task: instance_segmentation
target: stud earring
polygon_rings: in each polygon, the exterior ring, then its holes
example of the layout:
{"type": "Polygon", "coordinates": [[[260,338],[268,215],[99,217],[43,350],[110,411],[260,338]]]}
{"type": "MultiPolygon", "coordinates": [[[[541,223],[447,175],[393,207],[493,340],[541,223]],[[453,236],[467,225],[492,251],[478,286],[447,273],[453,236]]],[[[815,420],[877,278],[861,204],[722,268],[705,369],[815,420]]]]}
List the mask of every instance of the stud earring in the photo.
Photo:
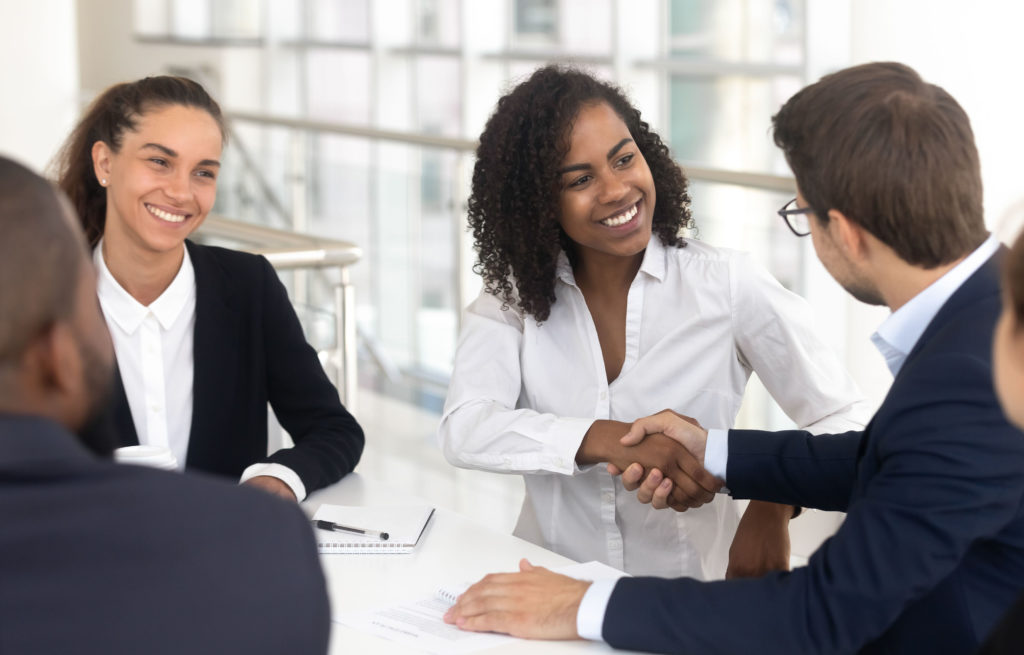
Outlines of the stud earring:
{"type": "Polygon", "coordinates": [[[107,184],[107,180],[106,178],[102,178],[100,181],[101,186],[104,186],[104,188],[107,184]]]}

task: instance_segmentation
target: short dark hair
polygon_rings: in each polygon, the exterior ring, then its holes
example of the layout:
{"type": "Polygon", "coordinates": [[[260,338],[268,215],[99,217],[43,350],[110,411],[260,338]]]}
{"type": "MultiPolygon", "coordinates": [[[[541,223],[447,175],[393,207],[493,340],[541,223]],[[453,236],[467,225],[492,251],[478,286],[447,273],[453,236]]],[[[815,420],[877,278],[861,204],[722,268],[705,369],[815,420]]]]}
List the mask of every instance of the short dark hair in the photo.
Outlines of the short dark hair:
{"type": "Polygon", "coordinates": [[[553,65],[542,67],[500,99],[482,134],[476,155],[468,215],[479,257],[473,269],[483,277],[486,290],[542,322],[548,318],[555,295],[555,275],[558,255],[563,249],[572,262],[575,256],[571,241],[559,225],[558,171],[570,148],[572,124],[583,105],[605,102],[621,117],[651,170],[657,197],[653,215],[653,232],[667,245],[685,245],[679,236],[681,229],[693,226],[687,180],[658,135],[650,129],[620,89],[576,68],[553,65]]]}
{"type": "Polygon", "coordinates": [[[773,118],[775,143],[783,150],[803,196],[821,222],[828,222],[827,211],[837,209],[895,251],[908,264],[931,268],[957,260],[977,247],[987,237],[983,215],[980,164],[969,119],[955,99],[941,87],[927,83],[912,69],[899,63],[881,62],[851,67],[826,76],[794,95],[773,118]]]}
{"type": "Polygon", "coordinates": [[[86,254],[83,241],[78,237],[55,188],[40,176],[10,159],[0,157],[0,244],[0,365],[0,369],[16,364],[33,338],[51,325],[70,316],[75,308],[76,285],[68,279],[77,280],[86,254]]]}
{"type": "Polygon", "coordinates": [[[93,101],[60,150],[53,164],[54,173],[59,187],[68,196],[82,223],[89,244],[94,247],[102,236],[105,224],[106,204],[106,191],[95,177],[92,159],[92,147],[96,142],[103,141],[115,152],[119,151],[124,133],[136,129],[138,118],[151,110],[171,106],[192,107],[206,111],[220,127],[222,139],[226,142],[226,128],[220,107],[200,84],[187,78],[174,76],[155,76],[111,86],[93,101]]]}

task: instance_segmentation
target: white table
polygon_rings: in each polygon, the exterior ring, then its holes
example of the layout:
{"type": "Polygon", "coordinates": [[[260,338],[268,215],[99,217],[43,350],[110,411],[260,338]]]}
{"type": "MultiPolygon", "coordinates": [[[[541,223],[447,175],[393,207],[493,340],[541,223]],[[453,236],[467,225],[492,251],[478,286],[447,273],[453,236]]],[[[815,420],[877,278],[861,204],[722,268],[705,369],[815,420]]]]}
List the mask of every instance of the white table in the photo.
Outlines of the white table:
{"type": "MultiPolygon", "coordinates": [[[[438,507],[415,551],[410,554],[351,555],[347,554],[322,555],[321,559],[332,604],[332,612],[369,609],[431,596],[439,585],[476,581],[489,572],[517,570],[519,558],[527,557],[532,563],[550,567],[572,564],[572,560],[510,535],[496,532],[454,512],[438,507]]],[[[417,498],[397,497],[386,488],[351,473],[338,483],[310,495],[302,505],[310,516],[323,503],[352,505],[427,504],[417,498]]],[[[329,653],[333,654],[372,653],[376,655],[416,652],[403,645],[333,623],[329,653]]],[[[581,641],[559,642],[521,640],[482,652],[495,655],[522,653],[599,653],[618,652],[603,644],[581,641]]]]}

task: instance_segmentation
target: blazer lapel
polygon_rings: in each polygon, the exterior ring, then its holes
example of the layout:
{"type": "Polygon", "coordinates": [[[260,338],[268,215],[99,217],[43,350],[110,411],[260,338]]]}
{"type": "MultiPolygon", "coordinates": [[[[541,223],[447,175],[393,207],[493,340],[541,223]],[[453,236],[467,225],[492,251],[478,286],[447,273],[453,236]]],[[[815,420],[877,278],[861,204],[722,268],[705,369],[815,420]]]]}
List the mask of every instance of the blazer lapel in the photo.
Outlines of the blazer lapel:
{"type": "MultiPolygon", "coordinates": [[[[998,294],[1000,289],[999,272],[1002,259],[1007,251],[1006,246],[1001,246],[984,264],[961,285],[938,311],[908,355],[899,373],[906,371],[911,361],[917,357],[934,335],[940,331],[949,321],[967,305],[992,294],[998,294]]],[[[874,416],[865,428],[858,451],[858,461],[862,463],[871,439],[874,416]]],[[[882,405],[888,401],[888,394],[882,405]]]]}
{"type": "Polygon", "coordinates": [[[1008,249],[1004,246],[1000,246],[998,250],[953,293],[928,325],[907,357],[901,370],[905,370],[907,366],[921,351],[935,334],[945,326],[953,316],[962,311],[965,306],[978,300],[1000,292],[1000,269],[1002,260],[1008,249]]]}
{"type": "Polygon", "coordinates": [[[119,447],[137,445],[139,441],[134,421],[132,417],[120,371],[115,360],[114,373],[114,382],[112,388],[112,408],[111,416],[119,447]]]}
{"type": "Polygon", "coordinates": [[[236,384],[238,348],[232,346],[241,330],[239,314],[233,309],[229,277],[205,248],[186,241],[195,272],[196,284],[196,309],[194,335],[193,412],[186,466],[199,466],[216,460],[219,447],[216,436],[228,432],[231,417],[228,399],[233,398],[236,384]]]}

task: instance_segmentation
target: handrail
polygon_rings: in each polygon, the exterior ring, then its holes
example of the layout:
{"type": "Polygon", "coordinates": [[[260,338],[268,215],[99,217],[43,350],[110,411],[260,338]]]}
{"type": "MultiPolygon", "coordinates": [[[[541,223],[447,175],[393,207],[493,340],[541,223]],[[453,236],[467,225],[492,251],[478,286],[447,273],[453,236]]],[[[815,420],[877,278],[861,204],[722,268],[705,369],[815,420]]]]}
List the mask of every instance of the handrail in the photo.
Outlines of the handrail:
{"type": "Polygon", "coordinates": [[[334,381],[345,406],[352,412],[356,411],[357,396],[355,303],[353,288],[349,280],[348,267],[362,259],[362,249],[349,242],[322,238],[236,220],[210,214],[199,229],[201,236],[231,240],[252,246],[243,249],[248,252],[264,255],[276,269],[287,270],[310,268],[339,268],[341,281],[334,285],[335,321],[335,349],[331,359],[334,366],[334,381]]]}
{"type": "Polygon", "coordinates": [[[211,237],[229,239],[256,246],[246,251],[266,256],[278,268],[288,269],[303,268],[320,268],[334,266],[347,266],[357,263],[362,257],[362,249],[351,242],[323,238],[241,221],[211,214],[199,229],[200,234],[211,237]]]}
{"type": "Polygon", "coordinates": [[[474,140],[368,127],[363,125],[321,121],[249,112],[232,111],[226,114],[228,119],[246,122],[337,134],[362,137],[370,139],[390,141],[471,152],[475,152],[478,143],[474,140]]]}
{"type": "MultiPolygon", "coordinates": [[[[352,136],[474,153],[478,145],[477,140],[431,135],[405,131],[380,129],[357,124],[311,120],[248,112],[230,112],[226,115],[232,120],[304,130],[352,136]]],[[[715,168],[684,162],[679,162],[690,180],[734,185],[751,188],[788,193],[795,192],[794,177],[745,171],[715,168]]]]}

